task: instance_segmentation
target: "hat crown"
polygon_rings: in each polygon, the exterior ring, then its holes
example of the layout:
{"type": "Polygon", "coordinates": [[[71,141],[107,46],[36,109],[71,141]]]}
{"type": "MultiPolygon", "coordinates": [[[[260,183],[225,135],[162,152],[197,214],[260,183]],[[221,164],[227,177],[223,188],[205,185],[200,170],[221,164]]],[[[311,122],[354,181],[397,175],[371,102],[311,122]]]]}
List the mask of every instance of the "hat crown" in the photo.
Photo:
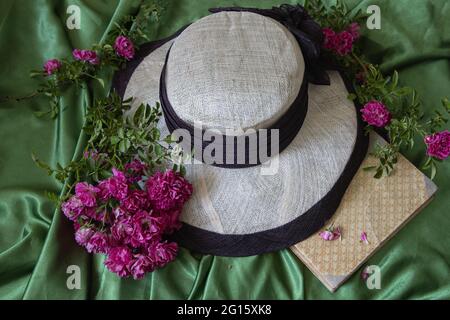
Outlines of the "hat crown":
{"type": "Polygon", "coordinates": [[[230,130],[240,130],[268,128],[286,112],[298,96],[304,78],[305,64],[301,50],[294,36],[281,24],[273,19],[249,12],[220,12],[203,18],[192,24],[181,33],[171,47],[166,66],[165,82],[168,99],[179,118],[192,125],[197,123],[207,129],[230,130]]]}

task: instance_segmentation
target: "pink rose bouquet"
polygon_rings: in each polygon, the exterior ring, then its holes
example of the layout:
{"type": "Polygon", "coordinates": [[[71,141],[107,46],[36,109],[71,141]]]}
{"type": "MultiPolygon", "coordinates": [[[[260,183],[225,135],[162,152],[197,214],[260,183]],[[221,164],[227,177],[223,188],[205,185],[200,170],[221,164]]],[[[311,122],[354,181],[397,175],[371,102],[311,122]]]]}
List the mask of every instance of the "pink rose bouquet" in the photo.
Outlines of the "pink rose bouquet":
{"type": "Polygon", "coordinates": [[[147,179],[145,176],[146,164],[136,160],[126,164],[123,171],[112,169],[112,176],[94,185],[84,182],[77,183],[75,187],[75,194],[62,204],[62,213],[75,224],[75,241],[90,253],[101,253],[106,255],[105,265],[111,271],[122,277],[132,276],[135,280],[141,278],[147,273],[164,266],[175,258],[178,248],[177,243],[165,241],[165,235],[170,234],[181,227],[179,216],[184,204],[192,194],[192,185],[178,173],[171,170],[157,173],[147,179]]]}

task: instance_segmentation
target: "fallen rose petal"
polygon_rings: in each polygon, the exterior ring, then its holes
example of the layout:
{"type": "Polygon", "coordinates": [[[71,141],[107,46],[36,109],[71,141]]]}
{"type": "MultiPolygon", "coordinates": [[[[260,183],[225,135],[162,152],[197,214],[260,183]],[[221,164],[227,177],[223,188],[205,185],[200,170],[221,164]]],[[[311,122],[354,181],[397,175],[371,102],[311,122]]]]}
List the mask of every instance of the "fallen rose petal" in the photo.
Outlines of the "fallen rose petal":
{"type": "Polygon", "coordinates": [[[323,240],[328,241],[333,241],[337,239],[341,239],[342,236],[340,227],[338,227],[334,228],[332,224],[330,227],[328,227],[325,231],[321,231],[319,234],[319,235],[323,240]]]}
{"type": "Polygon", "coordinates": [[[326,241],[330,241],[334,240],[334,236],[332,232],[325,230],[327,231],[323,231],[319,233],[319,235],[322,239],[326,241]]]}
{"type": "Polygon", "coordinates": [[[362,232],[360,236],[360,242],[364,242],[365,244],[369,244],[368,238],[366,232],[362,232]]]}
{"type": "Polygon", "coordinates": [[[342,235],[340,227],[338,226],[334,232],[333,233],[337,240],[338,237],[340,241],[341,239],[342,241],[342,235]]]}

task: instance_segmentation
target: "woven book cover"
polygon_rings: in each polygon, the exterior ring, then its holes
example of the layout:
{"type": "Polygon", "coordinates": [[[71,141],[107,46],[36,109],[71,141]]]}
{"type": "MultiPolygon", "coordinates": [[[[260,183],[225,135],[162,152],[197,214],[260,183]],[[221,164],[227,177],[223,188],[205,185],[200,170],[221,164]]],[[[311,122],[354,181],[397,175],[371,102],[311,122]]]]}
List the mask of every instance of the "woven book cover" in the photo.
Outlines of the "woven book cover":
{"type": "MultiPolygon", "coordinates": [[[[332,293],[366,262],[368,258],[396,233],[429,202],[437,189],[435,184],[400,154],[397,166],[390,176],[379,179],[373,178],[374,171],[366,171],[362,168],[376,165],[377,161],[373,156],[368,155],[351,183],[337,211],[328,224],[340,227],[342,235],[341,240],[324,241],[317,233],[306,240],[291,247],[294,253],[318,278],[332,293]],[[360,237],[363,231],[367,233],[368,243],[360,242],[360,237]]],[[[386,143],[379,135],[371,132],[369,154],[377,142],[386,143]]]]}

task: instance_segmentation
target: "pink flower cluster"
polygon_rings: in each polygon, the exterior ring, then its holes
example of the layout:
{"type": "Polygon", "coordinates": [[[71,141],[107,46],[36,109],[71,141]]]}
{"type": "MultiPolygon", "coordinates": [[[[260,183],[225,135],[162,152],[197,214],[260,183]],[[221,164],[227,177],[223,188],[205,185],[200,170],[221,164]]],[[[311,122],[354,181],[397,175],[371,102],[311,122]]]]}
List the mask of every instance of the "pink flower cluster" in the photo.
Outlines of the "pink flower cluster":
{"type": "Polygon", "coordinates": [[[360,110],[362,114],[362,119],[370,125],[377,127],[385,127],[390,121],[392,117],[386,106],[382,103],[374,100],[369,102],[360,110]]]}
{"type": "MultiPolygon", "coordinates": [[[[117,56],[122,57],[128,60],[130,60],[134,57],[135,51],[132,41],[128,38],[124,36],[119,36],[115,39],[114,48],[115,52],[117,56]]],[[[100,59],[95,51],[91,50],[79,49],[74,49],[72,53],[74,59],[80,61],[87,62],[93,65],[97,65],[100,63],[100,59]]],[[[54,60],[49,60],[46,64],[50,62],[54,60]]],[[[47,72],[47,69],[44,65],[44,68],[47,72]]]]}
{"type": "Polygon", "coordinates": [[[427,146],[427,154],[428,156],[436,158],[440,160],[444,160],[449,157],[450,153],[450,132],[447,130],[443,130],[445,131],[434,133],[425,137],[424,141],[427,146]]]}
{"type": "MultiPolygon", "coordinates": [[[[134,57],[135,53],[135,49],[132,41],[128,38],[124,36],[118,36],[115,41],[114,45],[114,49],[117,56],[130,60],[134,57]]],[[[72,51],[72,55],[75,60],[80,61],[86,62],[92,65],[97,65],[100,63],[100,59],[96,51],[83,49],[75,49],[72,51]]],[[[51,59],[46,61],[43,68],[47,76],[51,75],[55,73],[61,66],[61,62],[56,59],[51,59]]]]}
{"type": "Polygon", "coordinates": [[[345,30],[340,32],[336,32],[330,28],[325,28],[322,30],[325,38],[324,43],[324,48],[335,52],[339,55],[344,56],[352,52],[353,44],[360,36],[359,30],[360,28],[357,23],[353,23],[345,30]]]}
{"type": "Polygon", "coordinates": [[[136,160],[126,165],[123,172],[113,168],[112,177],[101,181],[95,186],[84,182],[78,183],[75,187],[75,194],[62,205],[62,213],[75,223],[75,241],[91,253],[102,253],[107,255],[105,262],[106,268],[122,277],[132,276],[136,279],[142,278],[145,274],[165,265],[175,258],[178,248],[177,243],[165,241],[164,236],[180,228],[179,216],[184,204],[192,194],[192,185],[179,174],[171,170],[151,176],[144,185],[145,164],[136,160]]]}

